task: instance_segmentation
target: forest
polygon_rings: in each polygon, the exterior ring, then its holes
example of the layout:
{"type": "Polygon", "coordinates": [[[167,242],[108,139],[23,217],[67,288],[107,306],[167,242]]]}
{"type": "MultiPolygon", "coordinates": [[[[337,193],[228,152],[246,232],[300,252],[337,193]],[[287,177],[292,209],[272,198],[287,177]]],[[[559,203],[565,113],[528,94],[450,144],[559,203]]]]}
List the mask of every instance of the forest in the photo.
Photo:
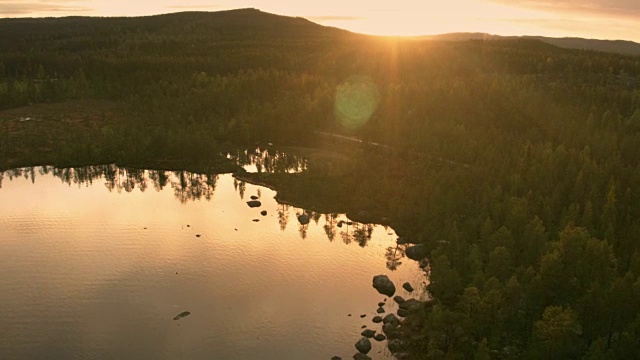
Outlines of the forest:
{"type": "Polygon", "coordinates": [[[451,41],[364,36],[317,25],[303,19],[283,17],[249,9],[214,13],[184,13],[138,18],[0,19],[0,169],[38,165],[150,164],[171,160],[215,166],[226,164],[222,152],[268,142],[281,146],[305,146],[350,154],[348,166],[310,166],[303,173],[265,172],[254,178],[283,190],[283,196],[335,212],[366,213],[368,218],[393,226],[397,233],[429,248],[430,304],[411,313],[405,327],[413,329],[403,343],[417,359],[640,359],[640,163],[640,57],[592,51],[563,49],[532,39],[451,41]],[[34,130],[37,123],[7,115],[33,107],[82,102],[93,121],[34,130]],[[381,146],[345,144],[322,136],[324,132],[375,142],[381,146]]]}

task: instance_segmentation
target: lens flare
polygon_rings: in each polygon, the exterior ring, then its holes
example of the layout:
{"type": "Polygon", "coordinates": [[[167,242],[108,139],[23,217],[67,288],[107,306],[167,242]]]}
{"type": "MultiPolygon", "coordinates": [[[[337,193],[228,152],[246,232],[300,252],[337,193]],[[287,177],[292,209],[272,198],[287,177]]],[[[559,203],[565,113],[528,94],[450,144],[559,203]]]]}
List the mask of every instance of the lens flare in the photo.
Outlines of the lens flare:
{"type": "Polygon", "coordinates": [[[377,87],[369,77],[363,76],[352,76],[343,83],[339,85],[336,92],[335,107],[335,115],[338,122],[347,129],[356,129],[361,127],[366,124],[378,108],[380,97],[377,87]]]}

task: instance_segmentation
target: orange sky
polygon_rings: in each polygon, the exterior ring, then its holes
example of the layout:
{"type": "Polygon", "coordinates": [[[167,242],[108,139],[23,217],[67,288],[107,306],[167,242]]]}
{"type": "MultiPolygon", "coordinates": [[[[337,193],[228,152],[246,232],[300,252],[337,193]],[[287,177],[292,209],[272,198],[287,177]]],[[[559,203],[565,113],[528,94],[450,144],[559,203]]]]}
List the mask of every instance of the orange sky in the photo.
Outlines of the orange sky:
{"type": "Polygon", "coordinates": [[[410,0],[383,1],[377,0],[325,0],[321,2],[307,3],[297,0],[152,0],[142,1],[120,0],[0,0],[0,17],[91,15],[96,16],[137,16],[190,10],[213,11],[249,7],[284,15],[301,16],[322,24],[364,33],[390,35],[418,35],[454,32],[485,32],[504,35],[539,35],[559,37],[572,36],[591,38],[632,40],[640,42],[640,0],[448,0],[444,1],[410,0]]]}

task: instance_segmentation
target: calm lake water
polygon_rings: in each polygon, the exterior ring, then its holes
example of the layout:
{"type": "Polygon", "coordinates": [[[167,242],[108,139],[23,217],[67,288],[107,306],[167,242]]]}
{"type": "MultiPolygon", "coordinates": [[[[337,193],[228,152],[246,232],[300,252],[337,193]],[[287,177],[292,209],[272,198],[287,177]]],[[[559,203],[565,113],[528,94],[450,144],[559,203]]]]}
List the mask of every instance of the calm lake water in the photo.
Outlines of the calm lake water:
{"type": "MultiPolygon", "coordinates": [[[[400,296],[412,297],[400,287],[407,280],[420,290],[425,278],[417,263],[402,257],[402,249],[396,249],[394,230],[380,226],[357,224],[337,226],[340,220],[347,221],[345,214],[311,214],[311,223],[302,227],[296,217],[305,210],[276,203],[273,190],[241,182],[228,175],[199,175],[186,172],[127,170],[110,165],[72,169],[35,168],[4,172],[0,190],[0,359],[329,359],[335,355],[352,358],[362,325],[378,330],[380,326],[371,322],[379,301],[386,299],[371,287],[372,276],[386,273],[395,283],[400,296]],[[245,202],[257,195],[263,206],[251,209],[245,202]],[[186,310],[192,314],[177,320],[172,319],[186,310]]],[[[392,359],[384,344],[371,340],[375,348],[368,354],[375,359],[392,359]]],[[[398,310],[389,299],[386,312],[398,310]]]]}

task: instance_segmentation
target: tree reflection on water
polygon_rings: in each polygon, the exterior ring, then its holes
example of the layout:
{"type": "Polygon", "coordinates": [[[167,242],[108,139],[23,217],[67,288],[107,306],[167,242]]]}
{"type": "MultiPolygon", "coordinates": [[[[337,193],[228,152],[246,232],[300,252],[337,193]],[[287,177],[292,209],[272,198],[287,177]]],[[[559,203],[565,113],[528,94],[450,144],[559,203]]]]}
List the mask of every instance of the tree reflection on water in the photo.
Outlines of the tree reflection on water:
{"type": "MultiPolygon", "coordinates": [[[[181,170],[172,171],[129,168],[109,164],[102,165],[62,168],[47,166],[21,168],[0,172],[0,190],[3,181],[23,178],[33,183],[38,176],[52,175],[66,184],[81,187],[87,187],[103,182],[109,192],[130,193],[137,189],[142,192],[152,189],[159,192],[169,188],[173,190],[174,197],[183,204],[200,200],[213,201],[219,174],[202,174],[181,170]]],[[[289,223],[291,213],[294,213],[295,224],[302,240],[307,237],[310,226],[321,226],[327,239],[332,242],[336,239],[341,239],[344,244],[355,243],[364,248],[371,239],[375,225],[353,222],[336,213],[326,214],[307,209],[300,209],[288,204],[278,202],[277,210],[278,225],[281,231],[285,231],[289,223]],[[299,222],[297,217],[302,214],[309,216],[310,222],[304,225],[299,222]]],[[[399,246],[394,248],[390,247],[386,250],[387,267],[391,270],[397,269],[402,263],[404,256],[404,247],[399,246]]],[[[241,199],[245,199],[247,182],[233,178],[233,188],[241,199]]]]}

